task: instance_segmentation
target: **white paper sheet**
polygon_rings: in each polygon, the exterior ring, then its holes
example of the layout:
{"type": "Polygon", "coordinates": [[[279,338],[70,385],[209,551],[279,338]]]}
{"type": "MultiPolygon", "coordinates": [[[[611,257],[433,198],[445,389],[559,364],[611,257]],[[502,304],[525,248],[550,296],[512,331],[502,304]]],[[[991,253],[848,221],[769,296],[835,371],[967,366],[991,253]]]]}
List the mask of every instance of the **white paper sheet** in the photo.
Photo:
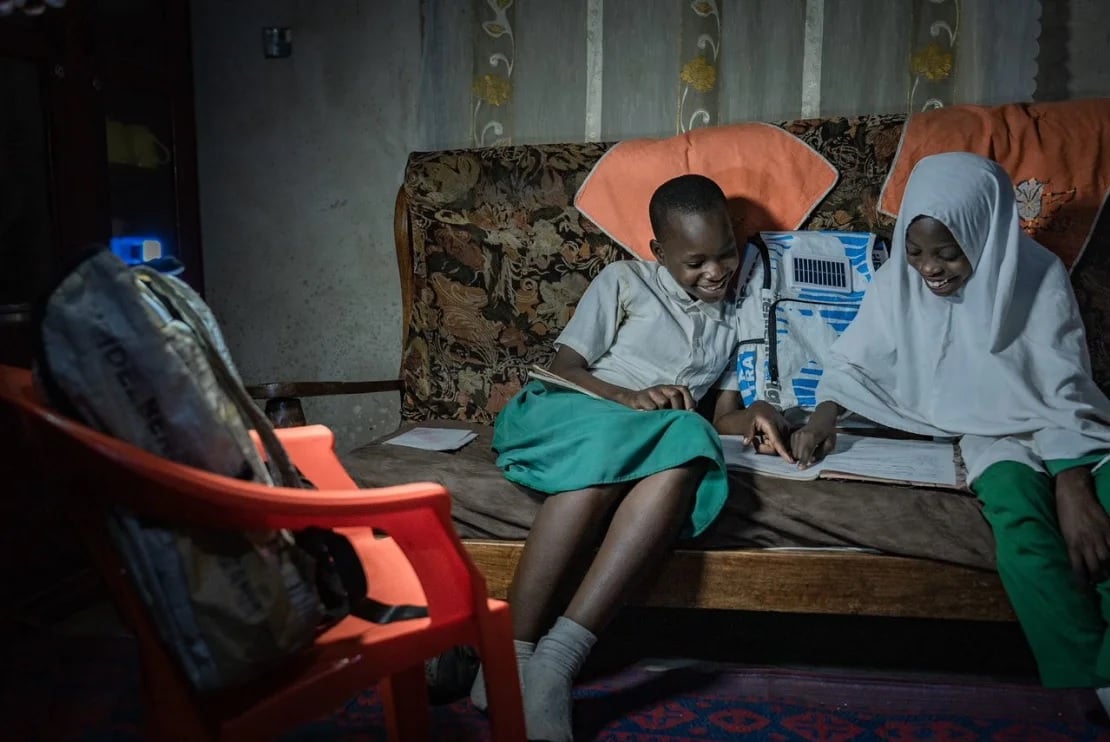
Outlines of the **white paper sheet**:
{"type": "Polygon", "coordinates": [[[476,433],[465,429],[417,427],[388,440],[384,443],[434,451],[453,451],[461,448],[477,437],[476,433]]]}
{"type": "Polygon", "coordinates": [[[742,446],[737,436],[722,436],[726,464],[731,468],[746,470],[774,477],[797,480],[813,480],[825,473],[825,479],[837,474],[895,481],[937,485],[954,488],[959,487],[953,445],[946,442],[908,440],[864,437],[841,433],[837,438],[837,449],[822,461],[803,471],[776,456],[755,454],[752,448],[742,446]]]}

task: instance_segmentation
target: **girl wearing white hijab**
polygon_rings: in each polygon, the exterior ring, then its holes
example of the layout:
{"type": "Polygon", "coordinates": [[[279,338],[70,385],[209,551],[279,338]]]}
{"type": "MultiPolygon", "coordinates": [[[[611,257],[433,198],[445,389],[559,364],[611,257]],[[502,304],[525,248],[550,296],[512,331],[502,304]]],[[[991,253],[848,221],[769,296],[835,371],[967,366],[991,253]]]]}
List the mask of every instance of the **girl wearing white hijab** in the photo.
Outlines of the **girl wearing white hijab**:
{"type": "Polygon", "coordinates": [[[1021,231],[1011,179],[997,163],[968,153],[947,153],[921,159],[908,181],[895,229],[892,254],[868,290],[857,317],[833,347],[816,394],[820,403],[807,425],[792,436],[793,455],[804,467],[835,445],[836,418],[846,409],[886,426],[928,436],[959,437],[971,485],[996,536],[998,570],[1048,687],[1096,687],[1105,707],[1110,699],[1110,528],[1110,465],[1110,401],[1093,382],[1084,330],[1066,270],[1060,260],[1021,231]],[[1071,579],[1072,570],[1087,579],[1084,588],[1071,579]]]}

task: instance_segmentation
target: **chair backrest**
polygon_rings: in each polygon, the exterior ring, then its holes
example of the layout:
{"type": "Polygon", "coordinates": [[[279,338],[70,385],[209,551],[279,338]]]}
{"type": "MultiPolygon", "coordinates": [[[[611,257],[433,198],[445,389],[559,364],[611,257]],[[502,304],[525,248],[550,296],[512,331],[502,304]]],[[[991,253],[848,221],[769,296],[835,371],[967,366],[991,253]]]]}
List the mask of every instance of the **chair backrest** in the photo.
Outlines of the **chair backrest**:
{"type": "MultiPolygon", "coordinates": [[[[53,478],[61,478],[65,484],[80,487],[84,494],[106,503],[122,505],[148,516],[197,525],[248,529],[241,507],[227,508],[230,493],[265,498],[272,494],[271,488],[216,475],[169,461],[76,422],[42,405],[39,401],[28,370],[0,367],[0,396],[8,407],[16,409],[24,429],[40,456],[59,465],[50,471],[53,478]]],[[[259,527],[252,518],[250,527],[259,527]]]]}
{"type": "Polygon", "coordinates": [[[358,490],[331,451],[328,462],[305,454],[308,447],[331,450],[332,434],[321,425],[280,431],[295,464],[321,489],[305,490],[276,487],[226,477],[172,462],[87,427],[43,406],[38,400],[29,370],[0,365],[0,421],[15,411],[40,460],[48,463],[50,476],[57,478],[74,504],[126,507],[135,513],[183,525],[248,531],[285,529],[296,530],[316,526],[335,528],[377,528],[393,536],[421,578],[433,624],[470,614],[486,595],[484,579],[467,556],[450,524],[450,499],[441,485],[423,483],[373,490],[358,490]],[[421,539],[435,531],[433,520],[448,524],[450,544],[438,543],[434,549],[421,539]],[[418,508],[399,501],[419,490],[431,496],[418,508]],[[426,523],[428,528],[395,528],[401,520],[426,523]]]}

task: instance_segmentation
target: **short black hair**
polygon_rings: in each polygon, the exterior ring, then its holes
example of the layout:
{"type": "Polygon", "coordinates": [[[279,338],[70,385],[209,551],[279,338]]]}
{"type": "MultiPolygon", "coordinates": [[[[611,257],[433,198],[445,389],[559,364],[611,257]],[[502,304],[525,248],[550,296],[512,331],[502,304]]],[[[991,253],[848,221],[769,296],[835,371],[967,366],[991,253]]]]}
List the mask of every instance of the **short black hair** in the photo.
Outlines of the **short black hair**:
{"type": "Polygon", "coordinates": [[[714,181],[706,176],[694,174],[687,174],[670,179],[657,188],[649,203],[649,220],[656,239],[661,239],[665,230],[667,217],[673,213],[707,213],[722,207],[727,208],[727,200],[720,186],[714,181]]]}

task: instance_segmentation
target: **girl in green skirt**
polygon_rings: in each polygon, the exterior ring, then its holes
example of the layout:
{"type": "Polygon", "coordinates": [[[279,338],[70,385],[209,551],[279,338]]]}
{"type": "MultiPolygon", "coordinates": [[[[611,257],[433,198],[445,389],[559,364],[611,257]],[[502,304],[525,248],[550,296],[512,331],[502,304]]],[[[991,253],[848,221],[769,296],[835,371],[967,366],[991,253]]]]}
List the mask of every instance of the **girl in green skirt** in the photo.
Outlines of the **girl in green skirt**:
{"type": "MultiPolygon", "coordinates": [[[[766,402],[741,410],[735,362],[738,342],[735,304],[729,285],[739,266],[739,253],[721,189],[709,178],[687,174],[664,183],[653,195],[648,212],[656,239],[650,243],[657,262],[621,261],[605,267],[588,288],[556,344],[557,352],[548,369],[585,392],[534,380],[509,402],[497,419],[493,443],[499,465],[509,480],[548,495],[532,526],[509,593],[529,739],[571,740],[571,686],[597,635],[679,536],[696,537],[714,521],[728,496],[728,483],[718,431],[757,440],[762,451],[789,457],[785,447],[786,421],[766,402]],[[695,411],[698,401],[712,389],[716,395],[713,425],[695,411]],[[578,564],[592,557],[580,582],[578,564]]],[[[480,675],[471,696],[476,705],[484,706],[484,686],[480,675]]]]}

